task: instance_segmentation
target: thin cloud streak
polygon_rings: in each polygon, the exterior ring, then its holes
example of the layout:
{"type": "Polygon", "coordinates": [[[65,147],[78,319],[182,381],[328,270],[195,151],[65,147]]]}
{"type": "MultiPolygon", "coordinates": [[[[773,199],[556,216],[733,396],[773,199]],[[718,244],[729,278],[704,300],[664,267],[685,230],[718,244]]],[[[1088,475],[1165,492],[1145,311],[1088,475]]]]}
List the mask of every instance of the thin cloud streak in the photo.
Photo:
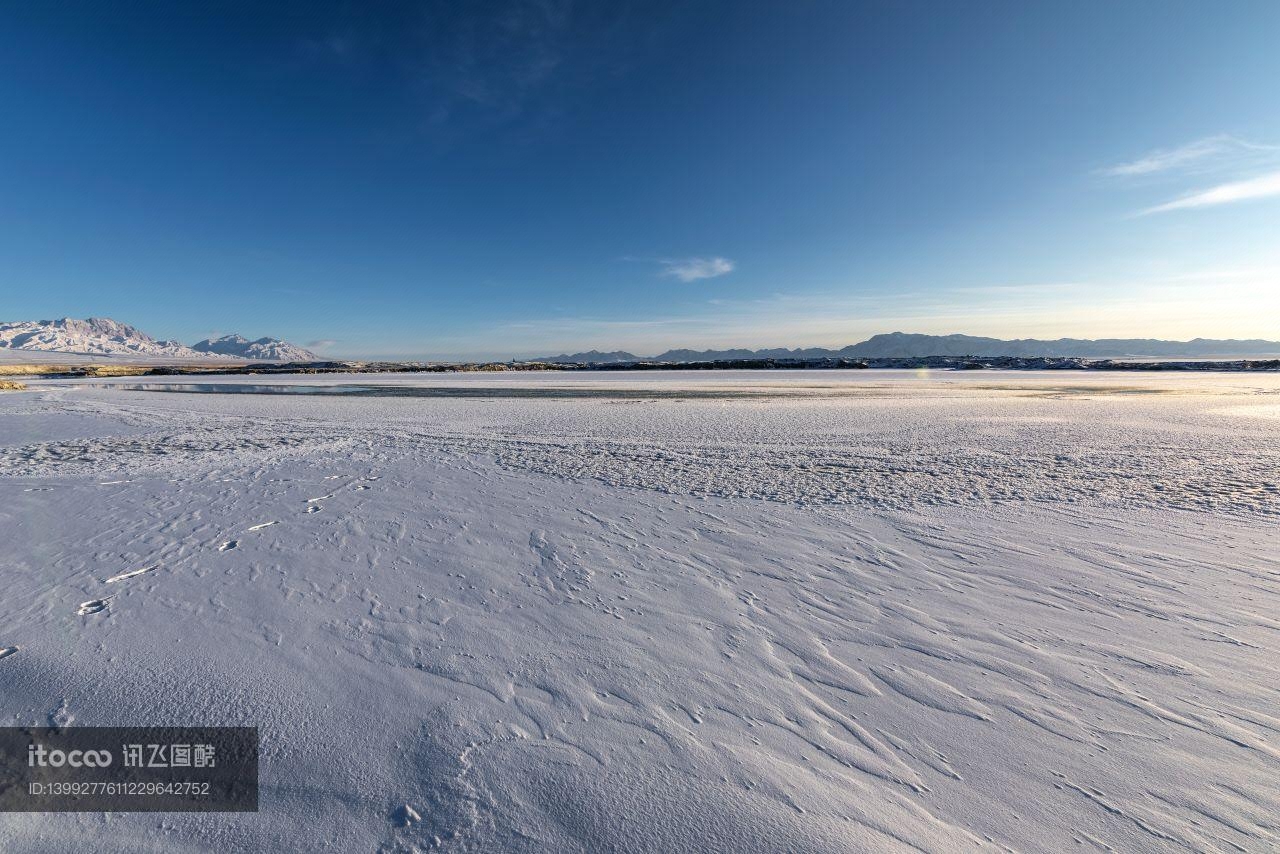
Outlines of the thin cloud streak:
{"type": "Polygon", "coordinates": [[[1217,206],[1236,202],[1280,196],[1280,170],[1244,180],[1226,183],[1139,211],[1141,216],[1172,211],[1217,206]]]}
{"type": "Polygon", "coordinates": [[[664,259],[659,262],[663,265],[662,275],[678,279],[686,283],[725,275],[735,270],[735,263],[729,259],[722,257],[699,257],[679,259],[664,259]]]}
{"type": "Polygon", "coordinates": [[[1198,172],[1226,161],[1231,162],[1279,153],[1280,147],[1251,142],[1224,134],[1205,138],[1171,149],[1157,149],[1138,159],[1099,170],[1100,174],[1112,177],[1129,177],[1150,175],[1177,170],[1184,171],[1199,167],[1198,172]]]}

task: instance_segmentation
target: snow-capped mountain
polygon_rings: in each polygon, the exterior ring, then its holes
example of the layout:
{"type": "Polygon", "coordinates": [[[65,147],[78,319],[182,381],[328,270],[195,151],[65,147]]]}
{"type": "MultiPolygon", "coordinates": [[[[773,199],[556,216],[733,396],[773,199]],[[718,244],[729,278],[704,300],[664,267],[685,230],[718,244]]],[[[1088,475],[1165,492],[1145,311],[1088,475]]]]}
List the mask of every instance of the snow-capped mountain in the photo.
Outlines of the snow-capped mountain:
{"type": "Polygon", "coordinates": [[[251,341],[235,335],[200,342],[192,348],[173,340],[158,340],[132,326],[108,318],[64,319],[56,320],[0,322],[0,350],[59,353],[87,356],[128,357],[201,361],[227,359],[297,361],[311,361],[317,358],[309,351],[277,339],[267,338],[251,341]]]}
{"type": "Polygon", "coordinates": [[[206,356],[176,341],[159,341],[134,327],[108,318],[71,319],[64,318],[57,320],[23,321],[0,323],[0,348],[19,350],[107,356],[136,356],[152,358],[200,359],[206,356]]]}
{"type": "Polygon", "coordinates": [[[265,337],[251,341],[239,335],[233,334],[214,339],[206,339],[192,345],[192,349],[201,353],[229,356],[255,361],[262,360],[270,360],[294,362],[299,361],[315,361],[319,358],[310,351],[279,339],[265,337]]]}

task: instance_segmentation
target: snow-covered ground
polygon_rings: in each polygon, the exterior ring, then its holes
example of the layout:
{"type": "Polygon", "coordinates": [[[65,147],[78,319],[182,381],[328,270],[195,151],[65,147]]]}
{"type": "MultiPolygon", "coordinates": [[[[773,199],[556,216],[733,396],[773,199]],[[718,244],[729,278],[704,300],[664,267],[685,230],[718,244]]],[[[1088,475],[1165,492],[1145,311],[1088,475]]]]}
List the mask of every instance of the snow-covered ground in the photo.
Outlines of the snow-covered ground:
{"type": "Polygon", "coordinates": [[[801,372],[270,377],[269,384],[428,386],[461,390],[465,397],[218,395],[120,390],[131,383],[46,382],[0,397],[0,649],[0,711],[11,724],[43,724],[60,709],[79,725],[230,724],[259,726],[263,745],[261,811],[255,814],[0,815],[0,850],[568,851],[1133,850],[1267,851],[1280,847],[1280,658],[1280,375],[940,374],[801,372]]]}

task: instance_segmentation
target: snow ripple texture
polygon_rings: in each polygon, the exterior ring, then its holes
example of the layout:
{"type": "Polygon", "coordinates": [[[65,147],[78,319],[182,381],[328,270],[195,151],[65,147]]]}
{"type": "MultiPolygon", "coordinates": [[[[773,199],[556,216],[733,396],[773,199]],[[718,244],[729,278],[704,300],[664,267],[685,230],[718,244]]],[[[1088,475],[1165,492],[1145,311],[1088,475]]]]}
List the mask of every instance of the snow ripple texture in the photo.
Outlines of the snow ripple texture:
{"type": "MultiPolygon", "coordinates": [[[[758,499],[804,505],[850,505],[885,509],[1030,501],[1274,514],[1280,511],[1280,443],[1275,441],[1275,418],[1249,417],[1250,403],[1273,407],[1279,378],[1263,376],[1261,388],[1228,388],[1211,395],[1194,382],[1155,391],[1190,392],[1139,395],[1128,385],[1117,391],[1091,377],[1082,387],[1018,387],[1001,395],[926,392],[918,398],[910,385],[887,397],[744,401],[526,401],[506,407],[497,423],[489,417],[502,403],[489,400],[433,400],[428,403],[392,399],[326,400],[239,396],[200,401],[217,409],[262,412],[257,419],[228,413],[215,422],[192,420],[161,395],[119,392],[115,395],[146,402],[145,411],[127,411],[132,423],[151,426],[140,435],[92,438],[0,447],[0,464],[9,475],[45,475],[82,469],[126,471],[228,456],[268,459],[319,448],[392,448],[404,456],[445,451],[484,455],[505,467],[675,494],[758,499]],[[322,417],[327,408],[356,415],[357,422],[322,417]],[[1241,415],[1221,414],[1224,402],[1235,403],[1241,415]]],[[[97,389],[81,392],[100,401],[74,401],[84,411],[102,414],[120,409],[97,389]]],[[[1000,390],[992,380],[981,391],[1000,390]]]]}
{"type": "Polygon", "coordinates": [[[1175,395],[1013,388],[987,377],[863,395],[714,401],[320,399],[127,393],[67,386],[0,397],[0,578],[0,713],[15,725],[249,724],[262,730],[262,810],[257,814],[7,815],[0,828],[3,851],[129,850],[581,852],[1122,851],[1271,851],[1280,848],[1280,719],[1276,713],[1275,664],[1280,653],[1280,520],[1275,519],[1275,398],[1266,385],[1221,387],[1182,377],[1175,395]],[[46,441],[29,442],[30,425],[47,425],[46,441]]]}

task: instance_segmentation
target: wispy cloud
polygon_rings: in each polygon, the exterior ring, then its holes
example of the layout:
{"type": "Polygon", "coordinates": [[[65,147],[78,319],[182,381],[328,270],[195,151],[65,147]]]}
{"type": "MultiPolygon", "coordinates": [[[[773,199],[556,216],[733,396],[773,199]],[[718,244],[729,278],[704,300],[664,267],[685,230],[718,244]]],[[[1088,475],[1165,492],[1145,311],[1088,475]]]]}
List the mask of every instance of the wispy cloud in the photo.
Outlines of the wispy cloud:
{"type": "Polygon", "coordinates": [[[678,259],[661,259],[662,275],[678,279],[683,282],[689,282],[726,275],[735,269],[735,263],[727,258],[717,256],[713,257],[697,257],[678,259]]]}
{"type": "Polygon", "coordinates": [[[1118,164],[1099,170],[1101,174],[1113,177],[1127,177],[1144,176],[1175,171],[1205,171],[1226,166],[1237,166],[1280,155],[1280,147],[1243,140],[1230,135],[1222,134],[1197,140],[1178,147],[1153,151],[1135,160],[1118,164]]]}
{"type": "Polygon", "coordinates": [[[451,148],[475,134],[503,126],[507,146],[538,138],[584,105],[583,97],[636,64],[661,32],[665,15],[641,15],[631,2],[591,4],[575,0],[495,0],[485,3],[424,2],[393,4],[379,15],[315,14],[317,30],[296,44],[285,66],[294,73],[313,73],[317,65],[362,83],[376,79],[395,89],[404,88],[417,115],[409,114],[416,127],[405,129],[435,148],[451,148]]]}
{"type": "MultiPolygon", "coordinates": [[[[485,7],[444,5],[428,8],[427,19],[433,37],[427,70],[432,82],[448,97],[512,117],[524,110],[527,100],[551,82],[570,51],[575,20],[571,0],[518,0],[485,7]]],[[[457,103],[444,105],[446,109],[457,108],[457,103]]]]}
{"type": "Polygon", "coordinates": [[[1152,151],[1140,158],[1098,170],[1098,174],[1116,178],[1186,178],[1196,175],[1217,177],[1218,184],[1205,188],[1197,188],[1171,200],[1139,209],[1132,216],[1143,216],[1174,211],[1211,207],[1280,195],[1280,146],[1251,141],[1227,134],[1219,134],[1194,141],[1178,147],[1152,151]]]}
{"type": "Polygon", "coordinates": [[[324,349],[331,348],[340,342],[335,339],[318,339],[316,340],[308,341],[305,346],[312,349],[324,349]]]}
{"type": "Polygon", "coordinates": [[[1146,215],[1178,210],[1216,206],[1235,202],[1280,196],[1280,171],[1275,171],[1244,180],[1224,183],[1211,188],[1186,195],[1180,198],[1144,209],[1139,214],[1146,215]]]}

